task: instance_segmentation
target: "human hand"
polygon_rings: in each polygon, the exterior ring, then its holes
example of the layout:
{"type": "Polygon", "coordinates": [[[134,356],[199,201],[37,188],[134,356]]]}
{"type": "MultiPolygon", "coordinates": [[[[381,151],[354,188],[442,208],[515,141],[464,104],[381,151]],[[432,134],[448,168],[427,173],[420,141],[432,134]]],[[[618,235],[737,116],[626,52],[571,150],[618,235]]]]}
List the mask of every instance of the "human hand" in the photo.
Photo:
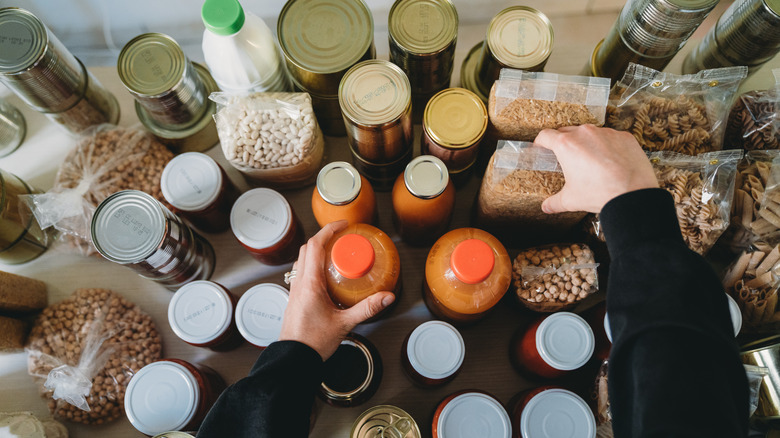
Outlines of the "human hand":
{"type": "Polygon", "coordinates": [[[608,201],[622,194],[641,189],[659,187],[655,174],[646,155],[630,133],[618,131],[608,128],[600,128],[593,125],[563,127],[557,130],[547,129],[540,132],[534,141],[535,145],[547,148],[554,152],[563,171],[566,182],[561,191],[545,200],[541,209],[546,213],[558,213],[568,211],[586,211],[598,214],[608,201]]]}
{"type": "Polygon", "coordinates": [[[390,292],[379,292],[368,297],[348,309],[340,309],[332,301],[326,289],[325,268],[325,246],[332,237],[347,226],[347,221],[338,221],[325,226],[304,245],[300,248],[299,257],[292,268],[297,272],[291,282],[289,302],[285,311],[279,340],[293,340],[306,344],[319,353],[323,360],[327,360],[336,350],[346,335],[358,324],[376,315],[391,304],[396,297],[390,292]]]}

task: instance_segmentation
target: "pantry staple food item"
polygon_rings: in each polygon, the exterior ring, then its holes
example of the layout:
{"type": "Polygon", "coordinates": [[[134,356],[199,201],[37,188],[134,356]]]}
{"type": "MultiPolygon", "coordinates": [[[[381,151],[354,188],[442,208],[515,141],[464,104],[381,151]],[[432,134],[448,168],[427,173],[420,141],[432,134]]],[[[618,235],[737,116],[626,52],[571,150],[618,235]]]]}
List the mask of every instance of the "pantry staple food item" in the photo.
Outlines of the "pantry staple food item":
{"type": "Polygon", "coordinates": [[[741,253],[728,269],[725,274],[722,282],[726,292],[732,296],[737,303],[742,315],[742,327],[747,331],[771,330],[780,326],[780,310],[777,305],[779,284],[777,278],[778,266],[780,262],[780,244],[769,244],[767,240],[777,241],[777,233],[767,238],[754,242],[749,249],[741,253]]]}
{"type": "MultiPolygon", "coordinates": [[[[739,96],[736,100],[729,114],[726,130],[724,146],[728,148],[741,148],[748,150],[780,149],[780,136],[778,118],[780,94],[780,89],[775,89],[750,91],[739,96]]],[[[780,75],[780,70],[774,71],[780,75]]]]}
{"type": "Polygon", "coordinates": [[[43,309],[48,304],[47,295],[46,284],[38,280],[11,273],[0,271],[0,311],[7,312],[29,312],[43,309]]]}
{"type": "Polygon", "coordinates": [[[68,432],[63,424],[51,418],[45,418],[39,419],[31,412],[10,412],[6,413],[0,413],[0,431],[3,431],[5,438],[68,438],[68,432]]]}
{"type": "Polygon", "coordinates": [[[23,349],[28,331],[28,325],[24,322],[20,320],[4,316],[0,316],[0,352],[19,351],[23,349]]]}

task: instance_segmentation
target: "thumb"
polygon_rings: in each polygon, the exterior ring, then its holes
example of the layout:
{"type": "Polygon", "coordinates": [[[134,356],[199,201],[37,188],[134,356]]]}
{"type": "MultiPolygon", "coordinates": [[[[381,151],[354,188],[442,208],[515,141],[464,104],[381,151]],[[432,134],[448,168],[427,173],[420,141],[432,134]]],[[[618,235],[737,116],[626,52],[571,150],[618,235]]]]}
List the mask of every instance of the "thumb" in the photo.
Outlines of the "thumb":
{"type": "Polygon", "coordinates": [[[541,208],[544,213],[550,214],[559,213],[563,212],[568,211],[563,205],[563,196],[564,190],[561,191],[547,198],[543,203],[541,208]]]}
{"type": "Polygon", "coordinates": [[[362,322],[375,316],[392,304],[395,300],[395,295],[390,292],[379,292],[367,297],[350,308],[343,311],[344,323],[348,326],[350,330],[362,322]]]}

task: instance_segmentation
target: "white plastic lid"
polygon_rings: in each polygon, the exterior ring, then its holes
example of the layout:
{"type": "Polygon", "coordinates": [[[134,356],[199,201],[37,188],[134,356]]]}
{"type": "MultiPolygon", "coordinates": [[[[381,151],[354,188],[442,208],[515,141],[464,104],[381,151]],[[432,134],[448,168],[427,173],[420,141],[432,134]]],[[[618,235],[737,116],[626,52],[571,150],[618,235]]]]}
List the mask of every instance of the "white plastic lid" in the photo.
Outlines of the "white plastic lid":
{"type": "Polygon", "coordinates": [[[200,391],[195,377],[183,366],[177,363],[166,361],[158,361],[145,366],[132,377],[127,387],[124,400],[126,415],[133,426],[142,433],[151,436],[168,431],[182,429],[191,421],[195,414],[199,403],[200,391]]]}
{"type": "Polygon", "coordinates": [[[595,344],[595,338],[591,328],[584,319],[574,313],[566,312],[559,312],[546,317],[539,326],[536,332],[536,344],[539,354],[546,363],[555,369],[565,371],[577,369],[586,364],[594,352],[595,344]]]}
{"type": "Polygon", "coordinates": [[[222,173],[218,164],[210,157],[202,153],[194,152],[187,152],[174,157],[165,167],[161,176],[161,191],[166,200],[177,209],[184,211],[197,211],[205,209],[217,199],[222,185],[222,173]]]}
{"type": "Polygon", "coordinates": [[[168,320],[172,330],[180,339],[192,344],[205,344],[219,337],[230,325],[233,313],[233,305],[227,292],[217,284],[210,281],[199,280],[191,282],[182,287],[173,295],[168,308],[168,320]]]}
{"type": "Polygon", "coordinates": [[[465,343],[459,331],[451,325],[442,321],[428,321],[415,328],[409,337],[406,354],[414,370],[422,376],[429,379],[443,379],[449,377],[461,367],[465,354],[465,343]]]}
{"type": "Polygon", "coordinates": [[[245,292],[239,301],[236,310],[236,324],[239,331],[244,338],[253,345],[260,347],[266,347],[279,338],[283,317],[289,298],[287,289],[275,284],[265,283],[254,286],[245,292]]]}
{"type": "Polygon", "coordinates": [[[604,323],[604,329],[607,337],[610,343],[613,343],[611,328],[609,321],[608,313],[607,315],[605,312],[604,320],[603,325],[604,323]]]}
{"type": "Polygon", "coordinates": [[[290,227],[292,222],[292,210],[287,200],[280,194],[273,190],[265,188],[256,188],[243,193],[234,204],[231,213],[230,219],[232,231],[241,243],[251,248],[264,249],[273,246],[283,238],[290,227]]]}
{"type": "Polygon", "coordinates": [[[735,299],[726,293],[729,305],[729,310],[731,318],[735,338],[741,330],[742,324],[742,315],[739,307],[735,299]]]}
{"type": "Polygon", "coordinates": [[[439,416],[437,426],[439,438],[472,438],[476,437],[485,438],[508,438],[512,437],[511,421],[508,414],[500,402],[487,394],[475,392],[468,392],[455,397],[444,407],[439,416]]]}
{"type": "Polygon", "coordinates": [[[568,390],[555,388],[543,391],[535,396],[527,403],[522,412],[520,422],[520,436],[538,438],[592,438],[596,436],[596,424],[595,419],[588,405],[582,398],[568,390]]]}

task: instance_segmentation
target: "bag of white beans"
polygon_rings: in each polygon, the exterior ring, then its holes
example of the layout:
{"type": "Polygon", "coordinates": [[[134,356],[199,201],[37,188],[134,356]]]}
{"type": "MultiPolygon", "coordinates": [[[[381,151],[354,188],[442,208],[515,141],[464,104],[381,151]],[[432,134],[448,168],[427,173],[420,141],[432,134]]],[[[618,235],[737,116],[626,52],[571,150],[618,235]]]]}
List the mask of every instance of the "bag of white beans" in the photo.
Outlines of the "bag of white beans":
{"type": "Polygon", "coordinates": [[[308,93],[267,93],[235,94],[219,92],[209,95],[219,106],[214,116],[223,152],[228,162],[249,178],[277,188],[298,188],[312,183],[318,174],[324,154],[324,138],[316,120],[308,93]]]}

